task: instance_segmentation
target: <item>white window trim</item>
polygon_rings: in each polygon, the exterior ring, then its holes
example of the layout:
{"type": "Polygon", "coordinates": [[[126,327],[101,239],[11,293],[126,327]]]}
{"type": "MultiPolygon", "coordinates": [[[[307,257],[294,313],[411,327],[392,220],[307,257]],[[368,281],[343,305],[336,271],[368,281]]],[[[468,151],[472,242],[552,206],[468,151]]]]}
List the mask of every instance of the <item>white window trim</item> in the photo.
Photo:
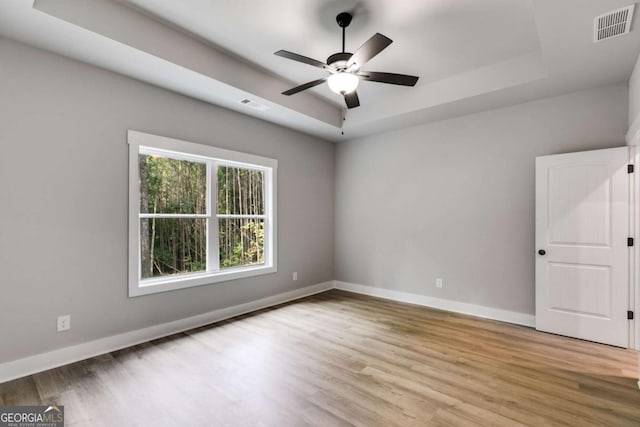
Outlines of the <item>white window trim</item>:
{"type": "MultiPolygon", "coordinates": [[[[133,297],[232,280],[277,272],[277,217],[276,213],[277,187],[277,160],[273,159],[155,135],[136,131],[128,130],[129,156],[129,273],[128,280],[129,297],[133,297]],[[217,215],[215,211],[214,194],[215,182],[208,184],[209,193],[207,199],[210,206],[206,215],[185,215],[185,217],[194,217],[209,218],[209,227],[216,227],[218,218],[233,217],[262,218],[265,222],[265,264],[246,266],[215,271],[200,272],[140,280],[140,244],[139,179],[138,156],[142,146],[145,152],[156,150],[160,153],[170,154],[172,158],[180,158],[181,153],[185,159],[193,160],[199,157],[203,160],[214,161],[218,164],[260,170],[264,171],[265,189],[265,215],[217,215]]],[[[212,244],[211,239],[207,238],[208,265],[219,256],[217,244],[212,244]]],[[[218,174],[208,173],[209,178],[216,179],[218,174]]],[[[217,233],[212,233],[217,241],[217,233]]]]}

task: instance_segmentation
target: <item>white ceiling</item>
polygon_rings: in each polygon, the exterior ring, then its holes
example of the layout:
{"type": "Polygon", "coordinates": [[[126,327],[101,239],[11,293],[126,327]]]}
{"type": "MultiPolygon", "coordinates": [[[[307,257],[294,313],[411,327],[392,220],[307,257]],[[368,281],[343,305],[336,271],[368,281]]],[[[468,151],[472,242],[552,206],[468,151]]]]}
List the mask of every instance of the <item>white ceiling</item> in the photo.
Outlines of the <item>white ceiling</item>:
{"type": "MultiPolygon", "coordinates": [[[[335,20],[337,14],[342,11],[354,11],[354,19],[347,30],[347,51],[353,52],[377,31],[395,40],[392,45],[368,64],[364,69],[419,75],[421,85],[539,50],[538,36],[530,0],[439,0],[435,1],[409,0],[394,2],[377,0],[363,3],[352,0],[327,2],[322,0],[295,2],[288,0],[273,0],[253,3],[249,13],[246,2],[213,0],[125,0],[149,14],[190,32],[218,46],[293,82],[304,83],[327,74],[322,70],[275,56],[273,52],[284,48],[325,62],[329,55],[341,51],[341,32],[335,20]]],[[[368,108],[384,100],[385,86],[366,82],[359,91],[364,107],[368,108]]],[[[340,96],[332,93],[324,84],[316,91],[342,107],[343,102],[340,96]]],[[[401,87],[385,87],[389,90],[402,92],[404,96],[411,96],[415,91],[401,87]]]]}
{"type": "Polygon", "coordinates": [[[24,0],[3,0],[0,4],[0,35],[24,42],[210,102],[335,141],[406,126],[611,83],[627,81],[640,49],[640,31],[596,44],[592,42],[593,17],[628,4],[632,0],[405,0],[393,2],[382,0],[308,0],[304,2],[269,0],[255,2],[224,0],[24,0]],[[325,61],[329,55],[340,50],[341,34],[334,16],[344,10],[354,11],[354,21],[347,30],[347,50],[352,52],[377,31],[395,41],[363,69],[417,75],[421,78],[414,89],[364,81],[358,90],[362,106],[348,111],[343,123],[343,101],[324,86],[287,98],[279,93],[285,89],[323,76],[325,71],[272,55],[276,50],[284,49],[325,61]],[[266,112],[251,110],[237,102],[245,96],[269,107],[266,112]]]}

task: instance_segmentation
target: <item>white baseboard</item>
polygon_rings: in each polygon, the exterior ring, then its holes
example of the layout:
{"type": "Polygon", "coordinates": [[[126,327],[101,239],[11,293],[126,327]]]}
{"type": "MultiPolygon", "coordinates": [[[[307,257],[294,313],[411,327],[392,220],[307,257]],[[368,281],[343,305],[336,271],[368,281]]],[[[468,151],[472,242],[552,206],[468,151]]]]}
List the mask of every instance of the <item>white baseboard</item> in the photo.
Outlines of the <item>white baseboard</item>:
{"type": "Polygon", "coordinates": [[[95,340],[47,352],[0,364],[0,383],[8,381],[96,356],[202,326],[265,308],[326,291],[334,287],[334,281],[330,281],[279,294],[254,301],[182,319],[95,340]]]}
{"type": "Polygon", "coordinates": [[[335,288],[356,293],[402,302],[414,304],[448,311],[466,314],[530,327],[535,327],[535,316],[528,314],[521,313],[461,302],[416,294],[393,290],[368,286],[345,282],[335,281],[335,288]]]}
{"type": "Polygon", "coordinates": [[[95,340],[7,362],[0,364],[0,384],[8,381],[93,357],[195,328],[213,323],[258,310],[326,291],[334,288],[367,295],[486,318],[532,327],[536,324],[533,315],[526,314],[410,293],[338,281],[326,282],[287,292],[250,302],[182,319],[95,340]]]}

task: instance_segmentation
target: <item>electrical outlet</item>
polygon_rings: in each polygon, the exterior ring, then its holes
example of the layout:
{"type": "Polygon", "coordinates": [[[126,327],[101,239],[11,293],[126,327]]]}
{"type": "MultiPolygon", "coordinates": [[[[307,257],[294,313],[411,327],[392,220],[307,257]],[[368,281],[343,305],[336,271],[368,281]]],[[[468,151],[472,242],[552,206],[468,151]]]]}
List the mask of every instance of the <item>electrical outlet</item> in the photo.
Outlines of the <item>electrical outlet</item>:
{"type": "Polygon", "coordinates": [[[66,315],[62,316],[57,317],[57,331],[59,332],[66,331],[70,329],[70,315],[66,315]]]}
{"type": "Polygon", "coordinates": [[[298,277],[298,273],[297,272],[293,272],[293,273],[292,277],[293,281],[297,281],[298,277]]]}
{"type": "Polygon", "coordinates": [[[441,278],[436,278],[436,287],[439,288],[443,288],[443,279],[441,278]]]}

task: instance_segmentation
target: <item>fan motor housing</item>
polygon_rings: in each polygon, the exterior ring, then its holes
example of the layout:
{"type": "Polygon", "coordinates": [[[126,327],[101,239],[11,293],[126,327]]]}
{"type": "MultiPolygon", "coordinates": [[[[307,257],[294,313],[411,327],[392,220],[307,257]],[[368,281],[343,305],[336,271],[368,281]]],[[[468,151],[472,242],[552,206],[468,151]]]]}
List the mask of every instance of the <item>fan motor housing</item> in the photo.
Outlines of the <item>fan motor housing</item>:
{"type": "Polygon", "coordinates": [[[345,68],[346,64],[353,54],[346,52],[340,52],[332,55],[327,58],[327,64],[333,66],[337,68],[345,68]]]}
{"type": "Polygon", "coordinates": [[[345,12],[341,12],[343,13],[339,13],[336,17],[336,21],[341,28],[345,28],[349,26],[351,22],[353,17],[351,13],[345,12]]]}

